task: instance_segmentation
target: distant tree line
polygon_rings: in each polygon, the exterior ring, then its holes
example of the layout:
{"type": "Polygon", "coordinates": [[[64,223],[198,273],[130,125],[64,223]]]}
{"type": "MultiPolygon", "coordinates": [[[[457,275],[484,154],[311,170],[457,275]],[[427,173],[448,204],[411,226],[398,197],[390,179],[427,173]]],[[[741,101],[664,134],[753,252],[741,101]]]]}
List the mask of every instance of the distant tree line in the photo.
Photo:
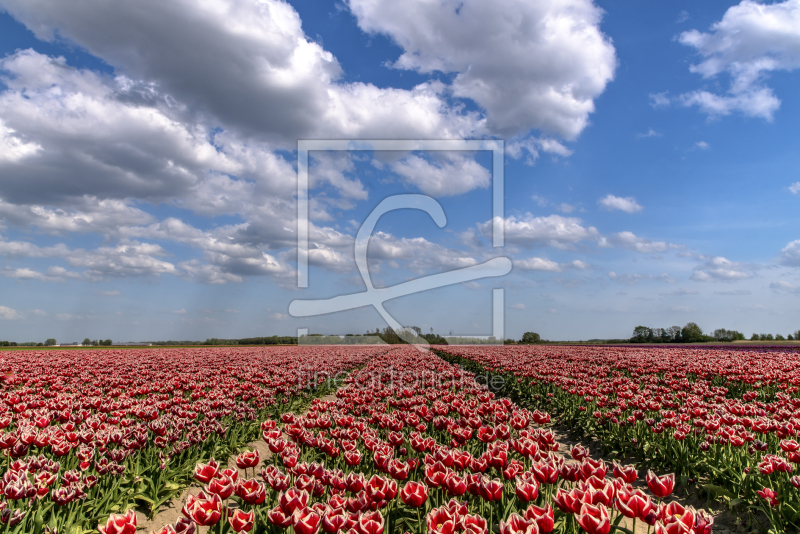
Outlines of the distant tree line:
{"type": "Polygon", "coordinates": [[[750,340],[754,340],[768,341],[775,340],[779,341],[784,340],[800,340],[800,329],[790,334],[788,334],[786,338],[780,334],[776,334],[773,338],[773,334],[765,334],[763,333],[759,334],[753,333],[750,340]]]}
{"type": "Polygon", "coordinates": [[[85,338],[82,343],[83,346],[112,346],[112,339],[100,340],[90,340],[89,338],[85,338]]]}
{"type": "Polygon", "coordinates": [[[202,343],[204,345],[284,345],[297,344],[297,337],[287,336],[280,336],[275,335],[267,337],[255,337],[236,339],[225,339],[211,338],[202,343]]]}
{"type": "Polygon", "coordinates": [[[674,326],[667,328],[652,328],[644,326],[638,326],[634,328],[632,337],[628,340],[632,343],[686,343],[709,342],[713,341],[720,342],[731,342],[737,340],[745,340],[743,333],[733,330],[729,330],[722,328],[714,330],[713,335],[708,335],[704,334],[701,328],[694,322],[689,322],[684,327],[674,326]]]}

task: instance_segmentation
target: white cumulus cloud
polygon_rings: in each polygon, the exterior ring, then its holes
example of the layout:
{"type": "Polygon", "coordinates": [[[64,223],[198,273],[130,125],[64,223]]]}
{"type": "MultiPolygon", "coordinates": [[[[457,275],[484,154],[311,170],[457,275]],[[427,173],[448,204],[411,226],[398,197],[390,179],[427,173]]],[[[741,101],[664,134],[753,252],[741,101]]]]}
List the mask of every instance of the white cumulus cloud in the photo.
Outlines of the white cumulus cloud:
{"type": "Polygon", "coordinates": [[[700,62],[691,66],[690,70],[709,80],[723,73],[727,73],[731,81],[727,93],[721,95],[705,90],[698,90],[681,95],[681,102],[687,106],[697,106],[706,113],[713,116],[727,115],[735,111],[751,116],[772,120],[774,114],[780,105],[780,101],[771,88],[766,85],[766,79],[769,73],[777,71],[789,71],[800,68],[800,2],[793,0],[769,4],[744,0],[726,11],[721,20],[712,25],[709,32],[694,30],[683,32],[679,38],[680,42],[695,49],[702,58],[700,62]]]}
{"type": "Polygon", "coordinates": [[[609,194],[598,200],[598,204],[608,210],[619,210],[630,214],[639,212],[644,209],[636,200],[634,197],[619,197],[609,194]]]}

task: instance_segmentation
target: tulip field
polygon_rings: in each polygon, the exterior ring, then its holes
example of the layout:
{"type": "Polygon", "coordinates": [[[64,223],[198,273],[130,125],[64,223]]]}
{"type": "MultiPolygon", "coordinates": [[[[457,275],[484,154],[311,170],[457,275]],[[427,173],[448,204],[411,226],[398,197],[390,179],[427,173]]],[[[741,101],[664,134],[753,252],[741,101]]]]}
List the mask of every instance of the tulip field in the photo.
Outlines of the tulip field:
{"type": "Polygon", "coordinates": [[[440,347],[439,355],[473,372],[503,378],[500,392],[526,408],[545,410],[578,437],[593,437],[599,441],[607,458],[628,458],[641,467],[674,474],[679,486],[704,498],[722,501],[755,529],[796,532],[800,523],[800,476],[793,475],[794,466],[800,464],[800,446],[796,440],[800,425],[800,353],[786,349],[740,350],[712,350],[701,348],[669,348],[520,346],[487,348],[469,347],[440,347]]]}
{"type": "Polygon", "coordinates": [[[158,534],[211,532],[379,534],[383,533],[502,534],[643,532],[704,534],[712,531],[713,516],[675,500],[682,479],[711,480],[747,503],[756,491],[775,525],[789,523],[792,453],[791,398],[797,389],[780,379],[788,363],[776,371],[767,360],[717,367],[723,378],[712,376],[715,354],[691,359],[692,369],[677,369],[670,352],[627,351],[550,353],[541,348],[443,347],[435,353],[398,345],[357,347],[299,347],[10,352],[2,354],[2,465],[0,527],[4,533],[135,534],[139,517],[150,517],[183,494],[180,519],[155,528],[158,534]],[[609,462],[577,444],[565,451],[553,432],[550,412],[629,453],[624,462],[609,462]],[[514,379],[493,391],[474,374],[485,370],[514,379]],[[759,435],[740,447],[722,441],[752,432],[759,435]],[[270,452],[263,457],[247,443],[262,439],[270,452]],[[761,371],[747,383],[753,365],[761,371]],[[727,416],[722,408],[742,411],[727,416]]]}

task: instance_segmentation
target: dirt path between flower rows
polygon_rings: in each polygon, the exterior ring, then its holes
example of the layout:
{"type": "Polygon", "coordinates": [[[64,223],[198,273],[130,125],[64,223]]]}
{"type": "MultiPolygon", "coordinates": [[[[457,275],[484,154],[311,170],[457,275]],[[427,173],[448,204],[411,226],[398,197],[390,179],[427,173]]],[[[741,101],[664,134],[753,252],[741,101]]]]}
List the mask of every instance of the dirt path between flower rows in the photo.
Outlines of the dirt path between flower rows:
{"type": "MultiPolygon", "coordinates": [[[[146,513],[136,510],[137,522],[137,532],[156,532],[168,524],[173,525],[182,515],[181,511],[189,495],[197,495],[202,489],[202,485],[193,485],[186,488],[180,496],[163,504],[152,520],[148,519],[146,513]]],[[[258,450],[259,456],[259,463],[255,469],[255,473],[259,473],[261,468],[267,460],[271,459],[272,455],[267,444],[262,438],[247,444],[246,448],[258,450]]],[[[237,469],[240,477],[246,477],[244,470],[237,468],[235,461],[236,455],[232,455],[227,462],[227,467],[237,469]]],[[[321,397],[321,401],[337,401],[338,399],[334,393],[321,397]]],[[[198,527],[197,533],[204,534],[209,531],[209,527],[198,527]]]]}

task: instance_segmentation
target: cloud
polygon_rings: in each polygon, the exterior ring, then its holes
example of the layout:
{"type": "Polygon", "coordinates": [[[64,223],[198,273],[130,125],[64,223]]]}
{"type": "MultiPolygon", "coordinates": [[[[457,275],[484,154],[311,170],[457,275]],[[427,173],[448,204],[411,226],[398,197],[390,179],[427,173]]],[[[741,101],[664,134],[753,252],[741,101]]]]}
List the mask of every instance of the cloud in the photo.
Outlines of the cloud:
{"type": "Polygon", "coordinates": [[[19,312],[9,307],[4,306],[0,306],[0,319],[7,320],[12,320],[21,318],[23,316],[19,312]]]}
{"type": "Polygon", "coordinates": [[[403,178],[406,183],[413,185],[426,194],[437,197],[459,195],[478,188],[488,188],[491,182],[491,175],[488,169],[479,164],[469,154],[454,152],[441,152],[430,158],[425,158],[412,154],[404,157],[391,165],[391,170],[403,178]]]}
{"type": "Polygon", "coordinates": [[[780,264],[792,267],[800,267],[800,240],[795,240],[786,245],[781,251],[779,257],[779,262],[780,264]]]}
{"type": "Polygon", "coordinates": [[[671,100],[669,96],[667,91],[659,93],[653,93],[649,94],[650,103],[652,107],[657,108],[661,108],[670,106],[671,100]]]}
{"type": "Polygon", "coordinates": [[[737,5],[730,7],[719,21],[713,24],[709,33],[692,30],[683,32],[678,39],[682,44],[692,47],[702,56],[702,61],[690,67],[690,71],[700,75],[708,81],[725,72],[730,76],[730,85],[726,95],[720,95],[704,90],[698,90],[681,95],[680,100],[684,106],[697,106],[704,112],[712,116],[722,116],[737,111],[747,116],[758,117],[771,121],[775,112],[780,107],[780,101],[765,83],[767,76],[773,71],[790,71],[800,67],[800,4],[795,0],[788,0],[781,3],[765,4],[744,0],[737,5]]]}
{"type": "Polygon", "coordinates": [[[7,277],[21,279],[57,282],[65,282],[67,278],[77,279],[82,277],[80,273],[69,271],[62,267],[56,266],[48,268],[45,274],[28,268],[21,268],[13,269],[6,267],[0,274],[7,277]]]}
{"type": "Polygon", "coordinates": [[[510,308],[520,310],[526,310],[526,306],[523,304],[521,303],[511,304],[510,308]]]}
{"type": "Polygon", "coordinates": [[[684,288],[664,293],[659,293],[660,296],[668,296],[666,297],[674,296],[678,296],[699,295],[698,291],[689,289],[684,288]]]}
{"type": "Polygon", "coordinates": [[[637,138],[662,137],[662,134],[657,132],[652,128],[648,128],[650,129],[645,133],[639,133],[637,134],[637,138]]]}
{"type": "Polygon", "coordinates": [[[623,231],[612,235],[608,240],[609,243],[622,248],[648,254],[665,252],[669,250],[683,250],[685,245],[670,243],[663,241],[653,241],[645,238],[641,238],[629,231],[623,231]]]}
{"type": "Polygon", "coordinates": [[[608,273],[608,277],[612,280],[621,282],[628,285],[633,285],[637,283],[642,280],[651,278],[650,276],[636,273],[631,273],[619,274],[613,271],[608,273]]]}
{"type": "Polygon", "coordinates": [[[108,290],[106,291],[98,291],[94,294],[101,296],[119,296],[121,293],[117,290],[108,290]]]}
{"type": "Polygon", "coordinates": [[[590,265],[579,260],[573,260],[572,262],[560,263],[555,262],[542,258],[534,257],[526,259],[516,259],[512,261],[514,267],[524,271],[538,271],[561,272],[570,269],[584,270],[592,268],[590,265]]]}
{"type": "Polygon", "coordinates": [[[642,211],[644,208],[636,202],[635,197],[617,197],[609,193],[608,195],[598,200],[598,204],[610,211],[617,210],[623,211],[630,214],[642,211]]]}
{"type": "Polygon", "coordinates": [[[789,186],[790,193],[796,194],[800,193],[800,182],[796,182],[789,186]]]}
{"type": "Polygon", "coordinates": [[[688,306],[672,306],[671,308],[670,306],[670,311],[677,312],[692,312],[696,311],[696,309],[688,306]]]}
{"type": "Polygon", "coordinates": [[[521,158],[523,154],[527,154],[525,165],[534,165],[542,152],[554,155],[552,156],[568,157],[574,152],[559,141],[555,139],[543,137],[526,137],[528,138],[513,140],[505,145],[505,153],[511,157],[517,159],[521,158]]]}
{"type": "Polygon", "coordinates": [[[690,17],[689,13],[685,10],[682,10],[679,14],[676,19],[676,23],[681,23],[687,21],[690,17]]]}
{"type": "Polygon", "coordinates": [[[695,267],[690,279],[701,282],[710,282],[715,281],[732,282],[751,278],[751,274],[744,271],[753,267],[739,263],[733,262],[723,257],[713,257],[704,263],[695,267]]]}
{"type": "Polygon", "coordinates": [[[588,115],[595,110],[593,99],[600,95],[613,76],[616,65],[615,52],[610,40],[598,29],[603,11],[588,0],[570,0],[534,3],[523,0],[506,0],[490,3],[471,0],[460,2],[428,2],[420,0],[399,3],[388,0],[349,0],[348,4],[363,31],[389,35],[404,51],[393,67],[425,73],[442,72],[456,75],[449,87],[455,97],[472,99],[486,112],[487,128],[505,137],[535,129],[554,133],[566,139],[574,139],[588,124],[588,115]]]}
{"type": "Polygon", "coordinates": [[[288,317],[286,315],[278,312],[277,312],[270,314],[268,317],[271,319],[279,321],[284,320],[288,317]]]}
{"type": "MultiPolygon", "coordinates": [[[[579,218],[552,215],[543,217],[536,217],[528,213],[521,217],[511,216],[504,220],[497,219],[496,224],[504,223],[505,242],[509,245],[519,245],[527,248],[546,245],[558,248],[566,248],[585,240],[596,240],[600,238],[600,234],[595,227],[583,227],[579,218]]],[[[492,227],[492,220],[485,223],[479,223],[478,228],[484,236],[491,237],[492,227]]]]}
{"type": "Polygon", "coordinates": [[[700,142],[696,142],[695,145],[696,147],[701,149],[702,150],[706,150],[710,148],[710,146],[707,142],[703,141],[698,141],[700,142]]]}
{"type": "Polygon", "coordinates": [[[544,198],[538,195],[532,195],[531,199],[540,207],[545,207],[548,205],[548,201],[544,198]]]}
{"type": "Polygon", "coordinates": [[[800,293],[800,288],[795,285],[790,283],[786,281],[778,281],[770,283],[769,287],[774,290],[778,292],[784,292],[796,294],[800,293]]]}
{"type": "Polygon", "coordinates": [[[562,203],[556,208],[563,213],[567,213],[568,214],[578,209],[574,206],[566,203],[562,203]]]}
{"type": "Polygon", "coordinates": [[[237,314],[241,314],[242,312],[236,309],[226,309],[225,312],[228,313],[237,314]]]}
{"type": "Polygon", "coordinates": [[[729,291],[714,291],[713,294],[723,296],[743,296],[752,295],[751,291],[747,290],[733,290],[729,291]]]}
{"type": "Polygon", "coordinates": [[[369,241],[368,258],[370,262],[397,262],[402,261],[407,268],[419,273],[431,270],[441,270],[461,268],[477,264],[478,260],[469,253],[456,249],[443,246],[421,237],[413,238],[400,238],[385,232],[376,232],[369,241]]]}
{"type": "Polygon", "coordinates": [[[185,308],[180,308],[182,309],[172,310],[171,313],[179,315],[185,315],[187,312],[185,308]]]}

